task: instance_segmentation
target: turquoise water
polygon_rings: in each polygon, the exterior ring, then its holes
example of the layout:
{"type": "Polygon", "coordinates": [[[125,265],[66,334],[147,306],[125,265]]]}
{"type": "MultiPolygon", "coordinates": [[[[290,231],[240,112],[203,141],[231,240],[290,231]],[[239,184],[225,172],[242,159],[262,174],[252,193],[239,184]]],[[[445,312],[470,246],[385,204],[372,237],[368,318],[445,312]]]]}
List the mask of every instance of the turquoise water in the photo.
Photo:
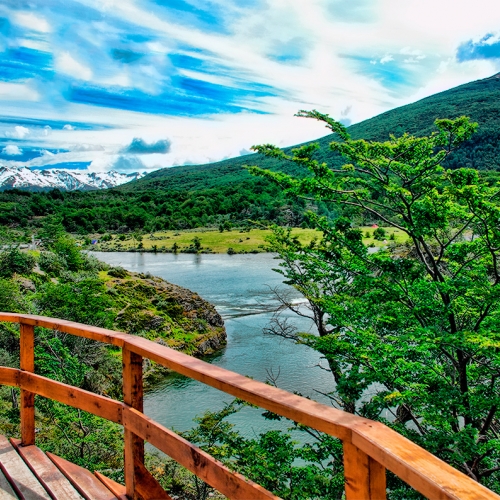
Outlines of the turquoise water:
{"type": "MultiPolygon", "coordinates": [[[[270,375],[277,378],[277,386],[328,404],[328,399],[320,394],[332,391],[332,375],[317,365],[326,366],[325,360],[321,360],[319,354],[304,346],[296,345],[291,341],[263,334],[262,329],[268,324],[278,303],[272,291],[275,287],[295,293],[295,299],[300,302],[301,298],[292,288],[282,283],[282,275],[271,270],[279,265],[272,254],[214,255],[131,253],[122,252],[108,253],[95,252],[96,257],[114,266],[121,266],[134,272],[148,272],[196,292],[206,300],[214,304],[224,320],[228,337],[227,347],[209,361],[216,365],[265,382],[270,375]]],[[[181,376],[173,376],[166,379],[164,383],[147,393],[145,400],[145,413],[167,427],[182,431],[193,427],[193,418],[208,409],[214,411],[223,407],[224,403],[232,400],[231,396],[181,376]]],[[[260,418],[261,410],[247,408],[230,418],[241,432],[248,436],[259,433],[271,428],[286,428],[289,424],[282,422],[270,422],[260,418]]],[[[314,331],[311,322],[290,315],[302,331],[314,331]]]]}

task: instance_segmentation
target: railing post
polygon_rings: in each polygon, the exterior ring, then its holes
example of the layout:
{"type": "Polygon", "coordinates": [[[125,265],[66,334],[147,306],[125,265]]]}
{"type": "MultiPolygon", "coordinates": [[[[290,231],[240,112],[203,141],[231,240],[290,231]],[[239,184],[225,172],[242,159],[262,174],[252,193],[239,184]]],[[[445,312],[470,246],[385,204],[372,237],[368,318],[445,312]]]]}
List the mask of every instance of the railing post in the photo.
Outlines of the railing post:
{"type": "MultiPolygon", "coordinates": [[[[143,413],[143,386],[142,369],[143,357],[131,351],[125,345],[122,350],[123,376],[123,395],[124,403],[143,413]]],[[[144,441],[126,428],[124,430],[124,453],[126,494],[130,499],[134,499],[138,497],[137,492],[138,483],[140,479],[139,475],[144,465],[144,441]]]]}
{"type": "Polygon", "coordinates": [[[351,443],[345,442],[343,443],[344,459],[344,466],[345,486],[346,500],[357,500],[361,499],[372,500],[386,500],[386,472],[384,467],[351,443]]]}
{"type": "MultiPolygon", "coordinates": [[[[20,414],[21,424],[21,440],[23,446],[35,445],[35,425],[34,398],[35,394],[21,388],[20,414]]],[[[20,323],[20,370],[34,373],[34,326],[26,324],[20,323]]]]}

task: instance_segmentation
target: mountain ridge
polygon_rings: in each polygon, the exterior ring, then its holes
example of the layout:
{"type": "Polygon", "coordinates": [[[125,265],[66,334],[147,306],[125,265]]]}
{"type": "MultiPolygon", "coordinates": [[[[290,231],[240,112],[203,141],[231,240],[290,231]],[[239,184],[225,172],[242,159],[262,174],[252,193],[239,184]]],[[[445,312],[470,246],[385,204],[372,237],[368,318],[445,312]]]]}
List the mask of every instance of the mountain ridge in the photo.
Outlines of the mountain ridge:
{"type": "Polygon", "coordinates": [[[137,172],[125,174],[113,170],[106,172],[90,172],[75,170],[53,169],[39,170],[31,169],[27,167],[12,167],[0,166],[0,191],[11,189],[18,189],[34,191],[41,191],[55,189],[61,189],[67,191],[73,191],[78,190],[85,191],[112,188],[127,182],[133,181],[143,177],[143,174],[137,172]]]}
{"type": "MultiPolygon", "coordinates": [[[[348,127],[348,131],[353,139],[361,139],[381,141],[388,140],[390,133],[399,136],[406,132],[418,136],[428,135],[435,129],[434,122],[436,118],[456,118],[465,114],[479,123],[479,128],[473,138],[465,143],[458,152],[450,155],[445,166],[452,168],[464,166],[486,170],[500,170],[500,72],[487,78],[468,83],[437,93],[414,102],[388,111],[348,127]]],[[[243,167],[247,164],[255,164],[264,168],[278,168],[278,162],[257,154],[252,154],[201,165],[193,165],[170,167],[157,170],[148,174],[141,179],[130,183],[120,189],[130,191],[161,188],[165,189],[194,190],[224,185],[226,175],[228,182],[248,180],[250,176],[243,167]]],[[[325,161],[334,166],[342,165],[342,158],[329,149],[329,143],[336,139],[335,134],[329,134],[315,140],[284,148],[286,152],[303,144],[318,143],[320,148],[316,156],[319,161],[325,161]]]]}

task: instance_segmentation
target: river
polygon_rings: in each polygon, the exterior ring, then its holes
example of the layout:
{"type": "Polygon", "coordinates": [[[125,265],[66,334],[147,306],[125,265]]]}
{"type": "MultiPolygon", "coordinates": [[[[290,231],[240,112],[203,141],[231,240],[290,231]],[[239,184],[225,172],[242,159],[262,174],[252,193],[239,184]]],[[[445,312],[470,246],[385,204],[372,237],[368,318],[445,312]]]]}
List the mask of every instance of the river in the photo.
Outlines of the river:
{"type": "MultiPolygon", "coordinates": [[[[328,399],[320,394],[332,391],[332,375],[317,365],[326,366],[326,361],[320,359],[320,355],[311,349],[277,337],[263,334],[263,329],[269,322],[278,303],[272,291],[274,287],[288,288],[299,302],[301,298],[296,291],[282,283],[283,277],[273,270],[280,263],[270,254],[245,254],[241,255],[211,254],[165,254],[114,252],[92,252],[97,258],[114,266],[121,266],[131,271],[152,274],[196,292],[203,298],[213,304],[224,319],[228,337],[227,348],[210,359],[210,363],[265,382],[271,373],[279,387],[328,404],[328,399]]],[[[232,397],[193,380],[174,375],[166,379],[164,383],[145,395],[145,413],[163,425],[181,431],[193,427],[193,418],[209,409],[213,411],[222,408],[225,402],[230,402],[232,397]]],[[[271,428],[285,428],[289,424],[266,421],[259,416],[262,410],[246,408],[230,419],[243,434],[249,436],[271,428]]],[[[302,331],[314,331],[312,323],[291,315],[302,331]]]]}

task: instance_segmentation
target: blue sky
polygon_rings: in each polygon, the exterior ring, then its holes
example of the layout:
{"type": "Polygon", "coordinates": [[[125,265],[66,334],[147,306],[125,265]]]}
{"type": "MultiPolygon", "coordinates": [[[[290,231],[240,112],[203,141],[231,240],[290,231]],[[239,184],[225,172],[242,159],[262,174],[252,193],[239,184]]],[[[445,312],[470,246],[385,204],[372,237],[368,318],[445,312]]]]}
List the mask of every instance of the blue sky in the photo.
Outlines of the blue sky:
{"type": "Polygon", "coordinates": [[[44,168],[54,165],[95,170],[151,170],[175,165],[210,162],[247,153],[253,144],[270,143],[285,146],[320,137],[326,131],[318,124],[292,117],[300,109],[318,109],[350,124],[454,86],[500,72],[500,11],[496,0],[216,0],[3,0],[0,9],[0,164],[44,168]]]}

